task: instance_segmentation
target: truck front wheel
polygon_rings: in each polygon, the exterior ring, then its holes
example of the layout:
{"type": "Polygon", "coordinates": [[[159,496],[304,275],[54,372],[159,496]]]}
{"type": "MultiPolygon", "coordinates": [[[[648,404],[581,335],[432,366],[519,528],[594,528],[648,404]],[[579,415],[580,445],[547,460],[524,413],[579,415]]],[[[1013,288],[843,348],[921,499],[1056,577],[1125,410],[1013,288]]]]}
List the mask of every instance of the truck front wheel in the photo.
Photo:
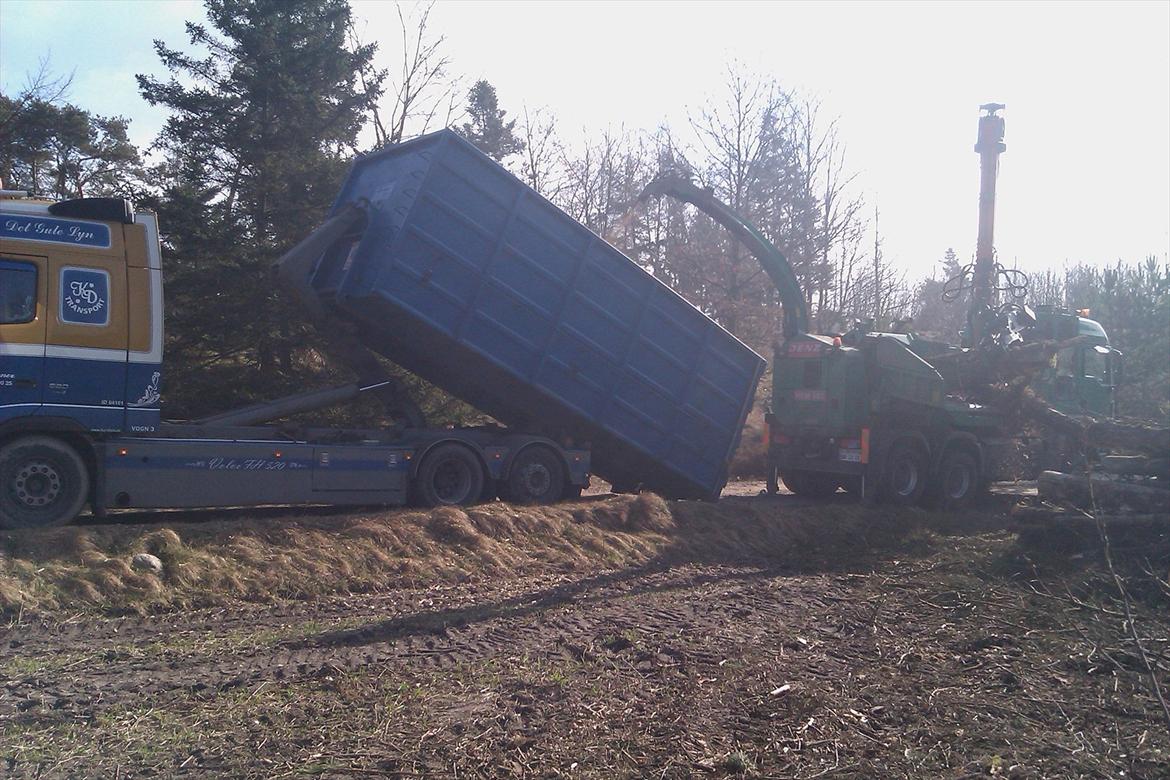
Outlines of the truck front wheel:
{"type": "Polygon", "coordinates": [[[915,505],[922,497],[926,484],[927,465],[925,457],[919,448],[905,443],[899,443],[892,446],[886,456],[880,485],[881,497],[893,504],[903,506],[915,505]]]}
{"type": "Polygon", "coordinates": [[[52,527],[65,524],[74,519],[84,506],[89,493],[90,481],[88,470],[80,455],[69,445],[57,439],[43,436],[28,436],[11,442],[0,449],[0,527],[8,529],[52,527]]]}

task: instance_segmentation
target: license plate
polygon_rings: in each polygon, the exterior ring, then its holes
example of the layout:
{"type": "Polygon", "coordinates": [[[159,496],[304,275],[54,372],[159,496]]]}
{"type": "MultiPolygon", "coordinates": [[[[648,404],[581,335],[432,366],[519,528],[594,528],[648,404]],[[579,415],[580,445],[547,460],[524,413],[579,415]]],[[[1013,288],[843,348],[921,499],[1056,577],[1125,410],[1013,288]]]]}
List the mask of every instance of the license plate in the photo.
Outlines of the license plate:
{"type": "Polygon", "coordinates": [[[839,449],[839,460],[842,461],[860,463],[861,461],[861,450],[839,449]]]}

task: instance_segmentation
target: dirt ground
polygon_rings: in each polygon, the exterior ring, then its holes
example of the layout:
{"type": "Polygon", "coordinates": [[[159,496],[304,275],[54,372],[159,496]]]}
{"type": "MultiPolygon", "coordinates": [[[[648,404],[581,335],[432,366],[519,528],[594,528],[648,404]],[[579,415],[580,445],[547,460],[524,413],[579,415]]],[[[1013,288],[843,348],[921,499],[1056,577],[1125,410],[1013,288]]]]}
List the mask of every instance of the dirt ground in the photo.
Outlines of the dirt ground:
{"type": "MultiPolygon", "coordinates": [[[[946,519],[912,509],[894,513],[851,505],[812,508],[792,497],[752,498],[759,486],[740,484],[714,508],[644,498],[595,498],[537,525],[492,511],[435,517],[405,511],[296,520],[303,529],[334,521],[341,546],[380,528],[402,540],[415,525],[475,552],[430,568],[422,536],[407,544],[422,576],[406,578],[388,573],[404,552],[395,549],[372,586],[365,573],[330,592],[242,587],[238,595],[212,604],[187,580],[163,578],[133,615],[110,601],[132,582],[98,594],[64,587],[82,566],[22,537],[1,538],[11,589],[47,594],[36,608],[9,610],[0,635],[0,773],[18,777],[659,777],[1170,778],[1170,731],[1144,663],[1149,662],[1163,690],[1170,688],[1170,545],[1166,538],[1114,538],[1112,552],[1130,597],[1123,601],[1097,547],[1072,544],[1058,534],[1022,545],[1007,527],[1006,503],[946,519]],[[556,552],[572,530],[581,558],[556,552]],[[1144,659],[1128,635],[1127,608],[1145,649],[1144,659]],[[60,583],[36,582],[59,570],[60,583]]],[[[165,525],[183,544],[187,561],[233,560],[218,537],[247,535],[227,520],[186,516],[165,525]]],[[[85,530],[87,565],[117,572],[110,562],[159,537],[158,527],[127,523],[85,530]]],[[[270,527],[291,522],[276,516],[259,523],[279,555],[251,558],[258,578],[282,582],[291,548],[270,527]]]]}

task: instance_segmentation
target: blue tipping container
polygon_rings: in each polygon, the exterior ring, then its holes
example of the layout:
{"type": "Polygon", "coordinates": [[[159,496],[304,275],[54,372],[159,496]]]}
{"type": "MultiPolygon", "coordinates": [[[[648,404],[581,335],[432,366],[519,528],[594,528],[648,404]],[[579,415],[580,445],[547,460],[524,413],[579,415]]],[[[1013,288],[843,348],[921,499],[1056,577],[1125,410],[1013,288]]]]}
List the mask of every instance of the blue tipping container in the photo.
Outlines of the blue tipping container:
{"type": "Polygon", "coordinates": [[[310,282],[328,309],[358,323],[366,346],[514,428],[591,446],[593,471],[613,484],[636,485],[676,498],[714,498],[722,490],[765,360],[607,242],[564,213],[451,130],[443,130],[357,159],[334,205],[334,213],[351,202],[367,201],[368,225],[355,244],[338,243],[321,257],[310,282]]]}

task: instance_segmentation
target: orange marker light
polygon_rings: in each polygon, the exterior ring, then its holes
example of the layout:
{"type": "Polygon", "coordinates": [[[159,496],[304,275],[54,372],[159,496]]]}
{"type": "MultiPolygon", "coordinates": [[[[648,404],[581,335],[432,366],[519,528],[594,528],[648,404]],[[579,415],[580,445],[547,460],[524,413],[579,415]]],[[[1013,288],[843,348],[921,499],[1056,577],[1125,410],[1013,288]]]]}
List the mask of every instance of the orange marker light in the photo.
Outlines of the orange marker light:
{"type": "Polygon", "coordinates": [[[128,454],[128,450],[125,448],[120,448],[118,451],[118,455],[121,456],[125,456],[128,454]]]}

